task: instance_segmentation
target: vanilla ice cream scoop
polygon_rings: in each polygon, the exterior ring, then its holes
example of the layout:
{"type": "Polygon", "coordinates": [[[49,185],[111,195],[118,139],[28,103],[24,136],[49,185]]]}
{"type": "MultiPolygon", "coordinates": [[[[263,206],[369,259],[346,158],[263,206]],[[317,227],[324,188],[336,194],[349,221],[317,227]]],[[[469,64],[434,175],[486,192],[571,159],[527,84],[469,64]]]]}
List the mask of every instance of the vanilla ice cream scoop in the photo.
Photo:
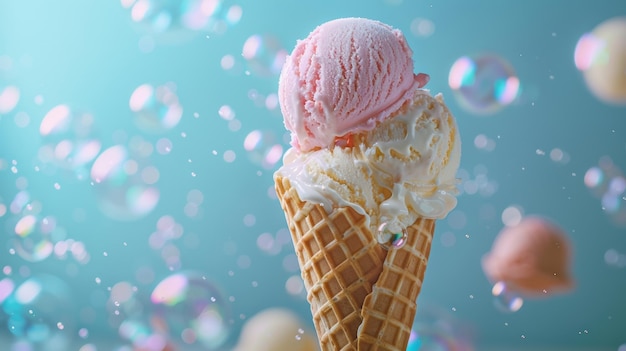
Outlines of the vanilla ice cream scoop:
{"type": "Polygon", "coordinates": [[[239,342],[233,351],[318,351],[316,338],[308,328],[303,326],[302,322],[295,313],[283,308],[268,308],[258,313],[249,319],[245,324],[240,335],[239,342]]]}
{"type": "Polygon", "coordinates": [[[390,232],[398,232],[412,224],[418,218],[444,218],[456,205],[456,173],[460,164],[461,144],[455,120],[446,107],[441,94],[433,98],[428,91],[417,90],[412,99],[373,130],[356,134],[351,134],[345,139],[346,146],[300,153],[290,149],[284,157],[284,164],[278,172],[289,178],[303,200],[323,204],[329,212],[336,207],[350,206],[365,216],[373,232],[377,232],[380,225],[385,224],[390,232]]]}

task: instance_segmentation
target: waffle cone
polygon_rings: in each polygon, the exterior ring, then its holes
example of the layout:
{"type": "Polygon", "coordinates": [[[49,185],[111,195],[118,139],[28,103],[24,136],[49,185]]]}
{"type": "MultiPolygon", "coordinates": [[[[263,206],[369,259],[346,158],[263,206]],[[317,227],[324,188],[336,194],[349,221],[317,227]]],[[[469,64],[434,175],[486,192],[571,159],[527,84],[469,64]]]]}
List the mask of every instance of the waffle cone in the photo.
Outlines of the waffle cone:
{"type": "Polygon", "coordinates": [[[350,207],[342,207],[327,211],[322,205],[301,200],[289,180],[278,175],[275,179],[276,191],[285,215],[299,263],[321,349],[327,351],[406,350],[416,309],[416,298],[419,293],[426,267],[434,229],[434,220],[419,219],[407,229],[408,233],[407,243],[401,248],[388,251],[383,249],[366,223],[366,218],[350,207]]]}

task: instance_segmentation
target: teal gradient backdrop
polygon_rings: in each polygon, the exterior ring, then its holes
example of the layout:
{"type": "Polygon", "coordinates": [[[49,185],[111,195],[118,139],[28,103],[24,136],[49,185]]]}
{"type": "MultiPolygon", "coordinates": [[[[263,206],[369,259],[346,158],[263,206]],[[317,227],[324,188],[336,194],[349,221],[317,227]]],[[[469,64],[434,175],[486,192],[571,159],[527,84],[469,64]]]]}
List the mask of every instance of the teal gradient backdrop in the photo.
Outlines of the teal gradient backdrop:
{"type": "MultiPolygon", "coordinates": [[[[149,296],[158,283],[174,273],[195,271],[208,283],[200,290],[219,297],[229,331],[219,349],[231,350],[246,319],[265,308],[279,306],[298,312],[307,328],[312,328],[309,306],[302,292],[298,293],[298,272],[282,211],[273,191],[272,175],[281,162],[259,163],[260,146],[248,151],[243,143],[253,130],[264,131],[267,145],[289,147],[279,108],[274,105],[279,75],[270,66],[281,51],[266,44],[254,63],[241,56],[245,41],[256,34],[274,38],[287,52],[319,24],[338,17],[369,17],[403,30],[414,52],[415,70],[430,74],[429,90],[442,93],[457,120],[463,143],[460,177],[483,187],[476,193],[463,192],[449,218],[438,222],[424,286],[418,301],[420,311],[440,311],[426,321],[441,319],[460,324],[462,330],[441,337],[462,339],[476,350],[621,350],[626,340],[626,227],[615,221],[584,182],[585,173],[608,155],[619,168],[626,170],[626,107],[602,102],[589,91],[573,57],[578,38],[608,18],[626,15],[624,1],[474,1],[352,0],[330,1],[261,0],[223,1],[222,5],[241,9],[241,19],[225,17],[213,30],[158,33],[131,19],[131,11],[118,1],[85,1],[1,0],[0,5],[0,91],[9,85],[20,90],[17,105],[3,113],[0,102],[0,210],[0,279],[14,283],[13,293],[27,279],[38,276],[44,288],[56,285],[67,290],[54,296],[71,301],[68,308],[55,307],[38,321],[51,327],[72,351],[88,343],[100,350],[112,350],[130,344],[118,327],[131,314],[146,323],[161,312],[149,296]],[[577,283],[573,292],[525,301],[520,311],[510,313],[497,308],[480,262],[503,225],[501,214],[508,208],[551,218],[567,232],[574,249],[572,273],[577,283]],[[96,184],[88,173],[95,159],[67,171],[47,159],[42,147],[51,140],[39,130],[46,113],[61,104],[69,106],[76,120],[81,113],[89,113],[88,137],[100,143],[99,154],[118,144],[139,155],[123,167],[136,167],[140,181],[127,178],[120,183],[96,184]],[[459,57],[489,52],[510,62],[521,82],[522,92],[513,103],[490,116],[475,115],[461,106],[448,84],[449,69],[459,57]],[[183,111],[179,122],[154,133],[136,125],[137,115],[129,107],[130,96],[142,83],[173,88],[183,111]],[[27,240],[15,233],[15,224],[26,213],[57,223],[50,235],[34,230],[55,250],[31,249],[44,257],[37,260],[15,248],[27,240]],[[131,285],[142,309],[114,305],[111,291],[123,291],[122,281],[131,285]],[[135,198],[122,187],[140,185],[158,190],[157,198],[135,198]],[[112,201],[126,201],[117,208],[134,218],[125,221],[102,205],[112,201]],[[61,243],[82,243],[85,251],[63,253],[61,243]],[[28,200],[14,213],[11,206],[19,194],[28,194],[28,200]],[[476,137],[490,139],[493,148],[478,147],[476,137]],[[426,32],[416,32],[416,19],[422,19],[426,32]],[[565,153],[565,160],[550,154],[555,148],[565,153]],[[165,236],[158,223],[170,229],[165,236]],[[44,274],[59,280],[45,281],[44,274]]],[[[0,295],[0,350],[25,339],[15,334],[9,299],[0,295]]],[[[180,350],[202,350],[209,346],[192,342],[180,350]]]]}

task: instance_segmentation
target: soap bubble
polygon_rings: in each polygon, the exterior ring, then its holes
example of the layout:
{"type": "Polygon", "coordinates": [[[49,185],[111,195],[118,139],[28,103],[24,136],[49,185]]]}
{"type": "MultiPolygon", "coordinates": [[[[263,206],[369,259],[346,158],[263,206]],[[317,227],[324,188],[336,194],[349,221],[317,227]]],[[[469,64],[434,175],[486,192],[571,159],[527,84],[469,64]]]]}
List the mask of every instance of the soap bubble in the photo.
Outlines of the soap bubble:
{"type": "Polygon", "coordinates": [[[20,95],[20,90],[14,86],[11,85],[0,88],[0,115],[9,113],[15,108],[19,101],[20,95]]]}
{"type": "Polygon", "coordinates": [[[198,344],[211,350],[219,348],[226,340],[230,332],[230,316],[227,303],[220,290],[216,285],[198,273],[192,272],[180,272],[169,276],[160,281],[151,293],[151,300],[154,306],[154,313],[151,320],[154,330],[163,334],[168,335],[175,341],[185,344],[198,344]]]}
{"type": "Polygon", "coordinates": [[[173,344],[165,335],[154,332],[146,323],[135,320],[126,320],[119,326],[118,331],[121,337],[130,341],[134,346],[133,351],[177,351],[178,349],[173,344]]]}
{"type": "Polygon", "coordinates": [[[57,227],[56,218],[49,216],[41,218],[33,214],[29,214],[21,217],[17,220],[14,226],[13,247],[18,255],[25,260],[31,262],[37,262],[42,261],[49,257],[53,251],[54,246],[52,240],[54,233],[62,229],[57,227]]]}
{"type": "Polygon", "coordinates": [[[419,18],[413,19],[410,25],[410,30],[412,34],[418,37],[428,37],[434,34],[435,29],[435,25],[430,19],[417,17],[419,18]]]}
{"type": "Polygon", "coordinates": [[[605,212],[616,225],[622,226],[626,226],[626,176],[623,172],[610,158],[605,156],[599,161],[597,166],[592,167],[587,170],[584,176],[584,183],[594,196],[600,199],[601,206],[605,212]]]}
{"type": "Polygon", "coordinates": [[[145,159],[140,157],[134,158],[127,148],[122,145],[115,145],[103,151],[94,162],[91,171],[91,178],[93,182],[93,187],[98,197],[98,204],[102,212],[109,217],[116,220],[134,220],[145,216],[155,208],[159,200],[160,194],[158,189],[150,184],[152,183],[151,177],[146,177],[146,170],[156,170],[145,164],[145,159]]]}
{"type": "Polygon", "coordinates": [[[388,222],[384,222],[379,225],[377,232],[377,239],[379,243],[386,249],[395,248],[401,248],[406,243],[408,235],[406,228],[402,228],[402,229],[398,231],[394,231],[390,230],[388,222]]]}
{"type": "Polygon", "coordinates": [[[505,282],[499,281],[494,284],[492,288],[492,293],[496,307],[503,311],[508,312],[516,312],[522,308],[523,304],[523,300],[521,296],[515,291],[509,288],[505,282]]]}
{"type": "Polygon", "coordinates": [[[75,333],[74,301],[69,286],[62,280],[52,275],[38,274],[19,284],[2,305],[2,310],[8,318],[6,326],[16,340],[27,342],[34,346],[33,350],[50,351],[58,351],[67,350],[71,339],[75,333]]]}
{"type": "Polygon", "coordinates": [[[441,311],[431,307],[421,307],[417,310],[406,351],[472,351],[474,350],[468,328],[459,321],[441,311]]]}
{"type": "Polygon", "coordinates": [[[461,106],[470,112],[481,115],[492,114],[500,110],[505,106],[511,104],[520,94],[520,83],[512,66],[506,61],[498,56],[490,54],[483,54],[474,56],[464,56],[456,60],[449,71],[449,84],[461,106]]]}
{"type": "Polygon", "coordinates": [[[67,105],[61,104],[52,108],[46,113],[39,126],[42,144],[39,150],[39,159],[46,164],[71,172],[79,179],[85,178],[88,173],[88,167],[98,154],[101,148],[101,142],[95,137],[94,118],[91,114],[74,111],[67,105]]]}
{"type": "MultiPolygon", "coordinates": [[[[0,279],[0,306],[1,306],[4,300],[11,295],[15,287],[15,284],[12,279],[11,279],[7,277],[6,278],[0,279]]],[[[0,318],[1,321],[3,319],[1,318],[0,318]]]]}
{"type": "Polygon", "coordinates": [[[150,32],[154,34],[173,33],[184,31],[208,31],[221,33],[229,27],[239,22],[242,14],[241,8],[237,5],[227,6],[223,0],[121,0],[122,6],[130,10],[131,19],[135,22],[143,25],[150,32]]]}
{"type": "Polygon", "coordinates": [[[178,124],[182,117],[183,109],[180,104],[173,85],[168,84],[155,87],[149,84],[142,84],[135,89],[131,95],[129,102],[130,110],[134,112],[136,125],[143,131],[151,133],[161,133],[169,130],[173,128],[178,124]]]}
{"type": "Polygon", "coordinates": [[[283,48],[279,41],[276,37],[266,34],[254,34],[247,39],[244,43],[242,51],[242,57],[246,60],[251,71],[260,76],[270,76],[279,74],[288,54],[287,50],[283,48]]]}
{"type": "Polygon", "coordinates": [[[596,97],[603,101],[616,104],[626,104],[626,17],[616,17],[605,21],[598,25],[592,32],[583,34],[576,45],[574,57],[576,67],[582,72],[587,86],[596,97]]]}
{"type": "Polygon", "coordinates": [[[281,160],[283,153],[283,149],[282,145],[278,143],[276,136],[271,131],[253,130],[245,137],[243,145],[248,154],[248,156],[253,163],[260,165],[266,169],[271,169],[281,160]]]}

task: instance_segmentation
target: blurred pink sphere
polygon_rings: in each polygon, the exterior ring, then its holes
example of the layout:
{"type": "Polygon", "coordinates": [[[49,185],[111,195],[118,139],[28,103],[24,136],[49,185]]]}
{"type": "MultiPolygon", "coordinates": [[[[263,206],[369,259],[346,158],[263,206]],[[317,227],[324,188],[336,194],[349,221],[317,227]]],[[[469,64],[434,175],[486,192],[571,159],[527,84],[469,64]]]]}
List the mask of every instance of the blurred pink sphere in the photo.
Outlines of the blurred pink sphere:
{"type": "Polygon", "coordinates": [[[528,296],[544,296],[558,292],[565,292],[573,289],[574,283],[570,273],[571,246],[568,238],[562,230],[555,224],[541,217],[532,216],[524,218],[518,225],[503,228],[494,241],[491,251],[483,257],[482,264],[484,272],[492,282],[505,282],[511,289],[528,296]]]}

